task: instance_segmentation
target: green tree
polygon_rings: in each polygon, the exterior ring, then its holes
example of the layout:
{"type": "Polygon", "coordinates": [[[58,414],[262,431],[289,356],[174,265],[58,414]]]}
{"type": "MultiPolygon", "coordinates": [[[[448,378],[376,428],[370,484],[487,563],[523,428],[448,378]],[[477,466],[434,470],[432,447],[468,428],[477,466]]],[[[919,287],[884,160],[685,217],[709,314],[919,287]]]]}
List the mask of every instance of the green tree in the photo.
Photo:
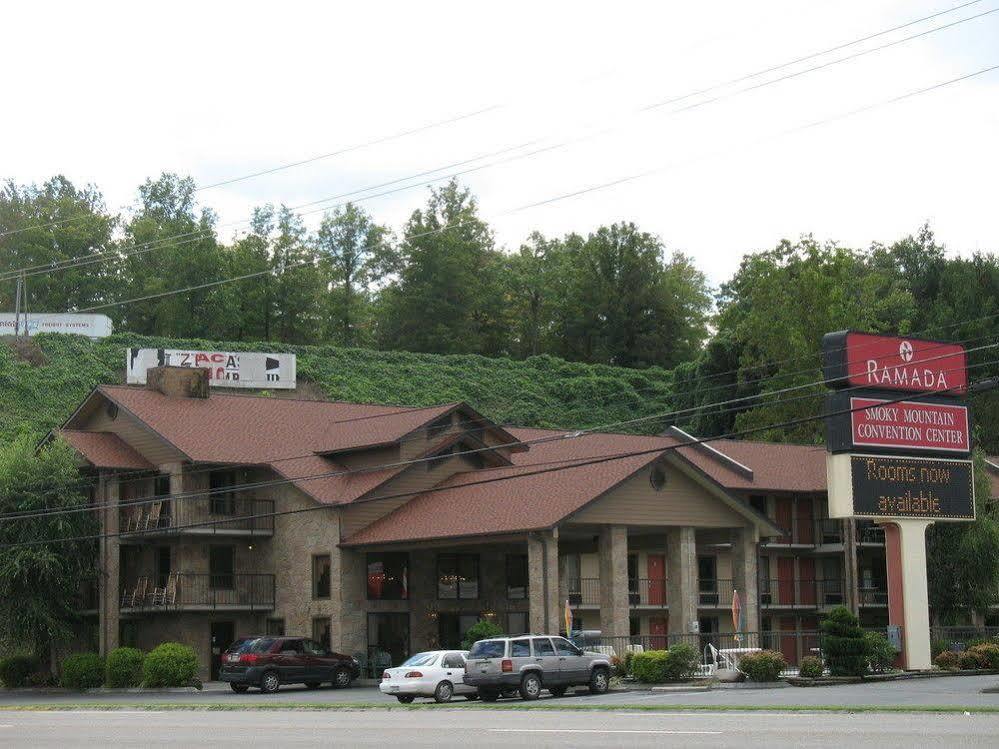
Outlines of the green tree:
{"type": "MultiPolygon", "coordinates": [[[[41,266],[106,253],[104,260],[62,270],[40,273],[27,279],[29,309],[38,312],[61,312],[90,306],[113,300],[118,292],[118,257],[113,251],[112,235],[119,219],[107,211],[102,194],[93,186],[77,188],[64,176],[55,176],[41,185],[18,185],[11,179],[0,190],[0,264],[0,273],[35,266],[41,266]]],[[[13,310],[14,282],[0,285],[0,306],[6,310],[13,310]]]]}
{"type": "Polygon", "coordinates": [[[366,212],[349,203],[344,207],[338,208],[324,217],[317,234],[317,248],[330,288],[327,304],[328,338],[348,347],[370,341],[371,287],[395,269],[397,264],[388,229],[375,223],[366,212]]]}
{"type": "Polygon", "coordinates": [[[498,355],[508,352],[510,338],[506,302],[501,278],[502,258],[495,249],[491,229],[478,215],[477,203],[468,190],[452,181],[443,187],[433,190],[426,208],[415,210],[406,225],[400,252],[400,269],[397,280],[383,291],[382,318],[379,337],[383,347],[435,353],[471,353],[498,355]]]}
{"type": "MultiPolygon", "coordinates": [[[[49,646],[69,639],[78,620],[80,582],[94,577],[95,541],[69,541],[10,547],[6,544],[92,535],[98,531],[96,515],[90,512],[44,516],[23,520],[8,520],[0,524],[0,641],[15,642],[27,647],[42,660],[46,659],[49,646]]],[[[86,494],[81,484],[74,451],[68,444],[58,440],[36,451],[30,438],[20,438],[0,448],[0,513],[25,512],[74,506],[86,502],[86,494]]]]}
{"type": "Polygon", "coordinates": [[[270,205],[254,209],[248,233],[236,239],[226,256],[229,277],[235,277],[256,274],[227,288],[234,311],[234,328],[231,335],[237,340],[270,340],[274,314],[273,288],[275,281],[272,271],[269,235],[273,228],[273,209],[270,205]]]}
{"type": "Polygon", "coordinates": [[[556,325],[561,306],[566,302],[568,281],[571,277],[572,268],[569,262],[570,253],[567,248],[582,242],[578,237],[569,237],[565,240],[547,239],[539,232],[533,232],[518,251],[505,258],[504,276],[509,302],[514,351],[521,357],[536,356],[558,348],[556,325]]]}
{"type": "Polygon", "coordinates": [[[274,324],[271,331],[271,337],[288,343],[307,343],[316,341],[320,322],[319,300],[323,290],[323,282],[319,268],[317,253],[300,217],[283,205],[275,213],[270,247],[273,272],[273,288],[274,324]]]}

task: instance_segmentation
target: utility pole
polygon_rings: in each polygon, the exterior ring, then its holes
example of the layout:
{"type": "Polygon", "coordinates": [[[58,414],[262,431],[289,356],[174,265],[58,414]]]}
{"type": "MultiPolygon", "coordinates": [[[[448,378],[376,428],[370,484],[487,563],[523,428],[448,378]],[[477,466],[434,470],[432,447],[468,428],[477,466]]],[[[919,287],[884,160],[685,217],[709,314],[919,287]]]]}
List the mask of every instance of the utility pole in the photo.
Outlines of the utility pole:
{"type": "MultiPolygon", "coordinates": [[[[24,284],[24,276],[22,272],[16,279],[15,301],[15,319],[14,334],[15,338],[19,337],[20,331],[21,309],[24,284]]],[[[27,328],[27,320],[25,320],[25,328],[27,328]]]]}

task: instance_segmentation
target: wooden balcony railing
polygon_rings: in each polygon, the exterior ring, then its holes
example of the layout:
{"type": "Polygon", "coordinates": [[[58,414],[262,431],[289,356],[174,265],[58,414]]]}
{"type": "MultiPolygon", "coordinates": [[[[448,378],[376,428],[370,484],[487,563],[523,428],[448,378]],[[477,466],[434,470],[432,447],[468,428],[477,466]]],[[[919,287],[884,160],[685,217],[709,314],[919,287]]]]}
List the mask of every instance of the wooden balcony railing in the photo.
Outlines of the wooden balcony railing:
{"type": "Polygon", "coordinates": [[[275,575],[265,573],[205,574],[183,573],[173,573],[158,580],[148,577],[140,577],[122,588],[121,610],[162,611],[175,610],[269,610],[275,607],[275,575]]]}
{"type": "Polygon", "coordinates": [[[241,536],[272,535],[274,528],[274,500],[239,497],[212,496],[208,497],[185,497],[172,500],[167,499],[151,502],[143,499],[132,505],[124,504],[119,513],[120,532],[126,534],[159,536],[168,533],[180,533],[200,535],[234,535],[241,536]]]}

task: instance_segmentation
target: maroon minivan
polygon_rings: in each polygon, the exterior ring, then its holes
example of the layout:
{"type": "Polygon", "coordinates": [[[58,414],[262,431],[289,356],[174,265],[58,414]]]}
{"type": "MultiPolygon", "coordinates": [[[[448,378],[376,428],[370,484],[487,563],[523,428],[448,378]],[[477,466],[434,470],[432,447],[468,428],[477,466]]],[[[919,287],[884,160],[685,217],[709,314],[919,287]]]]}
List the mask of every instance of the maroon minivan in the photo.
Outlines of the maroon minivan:
{"type": "Polygon", "coordinates": [[[253,685],[265,693],[275,693],[282,684],[303,684],[312,690],[327,682],[337,688],[348,687],[361,672],[357,660],[347,655],[332,652],[309,638],[289,636],[263,636],[254,638],[240,638],[223,655],[219,678],[229,683],[234,692],[245,692],[253,685]]]}

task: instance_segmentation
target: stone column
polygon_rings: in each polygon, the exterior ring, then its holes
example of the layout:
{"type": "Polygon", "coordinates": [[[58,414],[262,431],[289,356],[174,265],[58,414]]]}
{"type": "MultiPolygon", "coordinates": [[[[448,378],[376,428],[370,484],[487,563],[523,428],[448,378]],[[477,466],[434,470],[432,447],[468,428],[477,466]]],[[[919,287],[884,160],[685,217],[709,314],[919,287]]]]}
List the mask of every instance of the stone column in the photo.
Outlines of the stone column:
{"type": "Polygon", "coordinates": [[[732,530],[732,564],[733,586],[739,593],[744,623],[743,631],[752,632],[760,632],[758,585],[758,530],[754,527],[744,527],[732,530]]]}
{"type": "Polygon", "coordinates": [[[697,618],[697,570],[696,535],[694,527],[676,527],[667,529],[667,572],[668,586],[667,601],[669,608],[669,635],[676,635],[692,632],[697,618]]]}
{"type": "Polygon", "coordinates": [[[331,556],[331,580],[339,581],[338,590],[331,591],[334,601],[331,629],[331,649],[350,655],[367,652],[367,572],[365,552],[334,546],[331,556]]]}
{"type": "Polygon", "coordinates": [[[100,633],[99,644],[101,654],[105,655],[119,646],[120,584],[120,544],[117,535],[119,531],[119,480],[114,476],[101,471],[99,482],[98,502],[105,506],[100,512],[102,537],[99,546],[99,571],[98,580],[100,633]]]}
{"type": "Polygon", "coordinates": [[[561,624],[564,601],[559,602],[559,562],[557,530],[540,532],[529,535],[527,543],[528,551],[528,564],[530,585],[529,592],[529,623],[531,632],[556,634],[565,626],[561,624]]]}
{"type": "Polygon", "coordinates": [[[600,599],[601,625],[602,634],[611,637],[625,637],[630,634],[628,584],[628,552],[627,529],[623,526],[601,526],[599,538],[600,599]]]}

